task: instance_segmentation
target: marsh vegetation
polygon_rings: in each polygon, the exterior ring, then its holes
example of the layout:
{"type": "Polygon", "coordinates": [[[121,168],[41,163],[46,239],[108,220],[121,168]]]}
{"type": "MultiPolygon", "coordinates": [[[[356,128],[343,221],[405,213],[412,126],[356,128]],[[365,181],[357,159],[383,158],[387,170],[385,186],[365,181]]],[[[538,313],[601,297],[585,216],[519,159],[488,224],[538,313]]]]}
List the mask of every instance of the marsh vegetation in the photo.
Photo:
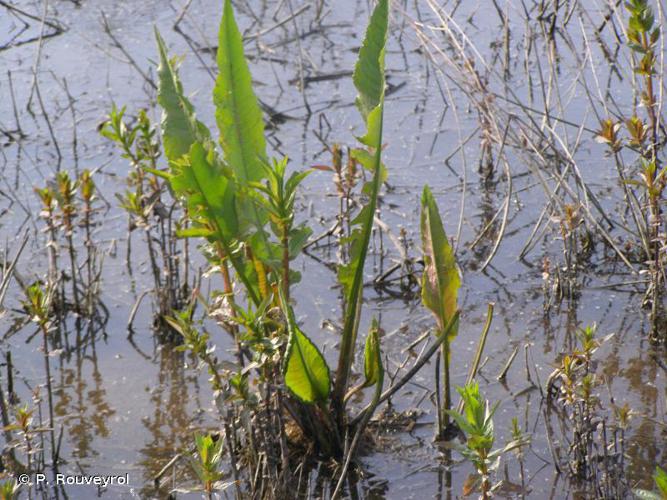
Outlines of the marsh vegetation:
{"type": "Polygon", "coordinates": [[[0,320],[3,327],[0,388],[2,498],[178,497],[283,499],[292,498],[664,498],[666,493],[667,413],[667,173],[663,111],[665,38],[662,0],[599,1],[442,1],[262,1],[108,2],[26,0],[0,3],[2,77],[0,221],[0,320]],[[58,473],[73,475],[129,474],[130,484],[105,487],[54,485],[58,473]],[[53,478],[51,486],[35,480],[37,473],[53,478]]]}

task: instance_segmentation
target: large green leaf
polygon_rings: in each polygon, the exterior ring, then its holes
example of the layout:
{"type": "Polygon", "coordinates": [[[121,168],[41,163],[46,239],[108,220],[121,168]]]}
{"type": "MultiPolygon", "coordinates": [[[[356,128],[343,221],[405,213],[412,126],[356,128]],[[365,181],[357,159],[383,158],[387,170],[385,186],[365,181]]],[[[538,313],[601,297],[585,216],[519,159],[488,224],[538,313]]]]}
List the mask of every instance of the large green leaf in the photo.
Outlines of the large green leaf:
{"type": "Polygon", "coordinates": [[[354,82],[359,94],[357,101],[360,112],[366,123],[367,131],[360,141],[371,149],[372,165],[368,165],[373,173],[373,179],[363,188],[368,197],[368,202],[355,218],[350,239],[350,258],[349,263],[339,268],[339,280],[344,289],[346,301],[346,313],[334,391],[334,398],[340,409],[347,389],[347,383],[351,366],[353,361],[360,316],[363,289],[364,267],[372,230],[378,195],[381,183],[384,176],[381,158],[382,146],[382,133],[384,102],[384,60],[388,21],[388,0],[379,0],[372,15],[354,72],[354,82]]]}
{"type": "MultiPolygon", "coordinates": [[[[422,278],[422,301],[425,307],[432,311],[438,321],[439,331],[443,330],[457,310],[457,297],[461,282],[453,250],[447,238],[442,222],[437,205],[428,186],[424,187],[422,198],[421,227],[422,243],[424,258],[424,272],[422,278]]],[[[458,325],[454,325],[450,338],[456,337],[458,330],[458,325]]]]}
{"type": "Polygon", "coordinates": [[[225,160],[234,171],[237,177],[244,182],[257,181],[263,177],[263,164],[267,162],[262,113],[252,87],[251,75],[244,55],[243,40],[235,20],[230,0],[225,0],[223,17],[220,25],[217,63],[219,72],[214,89],[213,97],[216,108],[216,118],[219,129],[221,143],[225,160]]]}
{"type": "Polygon", "coordinates": [[[171,162],[178,160],[188,153],[193,143],[197,141],[204,143],[210,139],[210,133],[204,124],[196,119],[193,106],[183,93],[183,89],[177,71],[168,56],[164,41],[156,28],[155,35],[158,47],[160,62],[158,68],[158,90],[157,101],[163,110],[161,127],[163,145],[166,157],[171,162]]]}
{"type": "Polygon", "coordinates": [[[184,196],[191,215],[197,218],[201,213],[202,219],[215,225],[214,231],[219,239],[229,242],[237,232],[237,220],[234,199],[234,182],[224,174],[223,170],[217,163],[213,153],[208,153],[200,143],[196,142],[189,149],[189,163],[178,165],[171,180],[172,189],[177,193],[184,196]]]}
{"type": "Polygon", "coordinates": [[[385,79],[384,72],[384,59],[388,20],[388,0],[380,0],[373,12],[367,29],[365,38],[359,53],[358,61],[353,74],[353,82],[359,93],[356,102],[360,112],[365,121],[368,121],[368,115],[378,107],[384,96],[385,79]]]}
{"type": "Polygon", "coordinates": [[[297,398],[306,403],[325,403],[329,397],[330,389],[330,370],[322,354],[309,338],[301,331],[295,321],[293,311],[281,294],[282,307],[287,319],[289,338],[283,370],[285,383],[290,392],[297,398]]]}
{"type": "Polygon", "coordinates": [[[246,289],[249,297],[256,305],[260,302],[256,287],[256,280],[252,278],[252,269],[235,247],[235,238],[238,231],[238,222],[235,199],[236,187],[233,178],[226,173],[213,151],[207,151],[201,143],[195,142],[191,147],[187,156],[173,163],[173,174],[170,179],[171,186],[175,193],[184,199],[188,208],[188,214],[193,223],[193,229],[187,230],[183,236],[205,236],[210,240],[220,244],[246,289]]]}

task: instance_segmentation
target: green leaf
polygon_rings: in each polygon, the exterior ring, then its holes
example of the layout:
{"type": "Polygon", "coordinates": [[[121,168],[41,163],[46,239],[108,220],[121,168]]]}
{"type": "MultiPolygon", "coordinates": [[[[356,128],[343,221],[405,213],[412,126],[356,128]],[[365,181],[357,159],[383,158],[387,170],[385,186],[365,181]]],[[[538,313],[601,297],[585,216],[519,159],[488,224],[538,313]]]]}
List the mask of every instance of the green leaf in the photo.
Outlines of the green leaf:
{"type": "Polygon", "coordinates": [[[660,468],[661,467],[656,467],[656,471],[654,477],[655,482],[664,499],[667,499],[667,472],[660,468]]]}
{"type": "Polygon", "coordinates": [[[372,322],[371,328],[367,337],[365,347],[364,366],[365,384],[366,388],[375,385],[382,376],[383,372],[383,367],[381,358],[381,354],[379,342],[379,326],[377,320],[374,318],[372,322]]]}
{"type": "MultiPolygon", "coordinates": [[[[432,311],[438,322],[439,330],[442,331],[457,310],[457,296],[461,283],[453,250],[447,238],[440,216],[438,208],[429,188],[425,186],[422,197],[421,230],[424,259],[424,270],[422,278],[422,301],[425,307],[432,311]]],[[[450,339],[455,337],[458,332],[458,325],[455,325],[450,335],[450,339]]]]}
{"type": "Polygon", "coordinates": [[[367,132],[362,142],[372,150],[373,160],[373,179],[364,189],[369,198],[368,203],[364,206],[353,222],[354,228],[351,234],[350,259],[349,264],[339,267],[339,280],[344,290],[346,302],[346,313],[334,391],[334,398],[338,407],[342,408],[350,370],[354,357],[363,290],[364,267],[372,230],[378,195],[383,175],[381,156],[382,148],[382,129],[384,102],[384,60],[388,18],[388,0],[379,0],[372,15],[354,72],[353,79],[359,93],[357,103],[362,116],[366,122],[367,132]]]}
{"type": "Polygon", "coordinates": [[[263,164],[267,162],[262,113],[252,87],[251,75],[244,55],[243,40],[235,20],[230,0],[225,0],[223,16],[220,27],[217,63],[219,72],[214,89],[213,97],[216,108],[216,118],[219,129],[221,143],[225,160],[234,171],[237,177],[244,182],[257,181],[263,177],[263,164]]]}
{"type": "Polygon", "coordinates": [[[368,121],[368,115],[379,106],[384,96],[385,79],[384,72],[384,60],[388,21],[388,0],[380,0],[372,14],[363,44],[360,49],[357,63],[353,75],[353,82],[359,93],[356,103],[361,114],[365,121],[368,121]]]}
{"type": "MultiPolygon", "coordinates": [[[[190,147],[189,155],[173,164],[174,175],[170,179],[171,189],[186,201],[189,216],[193,221],[193,227],[205,232],[208,238],[221,245],[240,279],[243,283],[250,298],[255,304],[260,303],[249,266],[241,252],[235,251],[234,243],[238,230],[238,221],[235,200],[236,187],[233,179],[228,177],[213,151],[207,151],[202,144],[196,142],[190,147]]],[[[189,229],[191,235],[200,236],[194,233],[195,229],[189,229]]]]}
{"type": "Polygon", "coordinates": [[[158,47],[160,62],[158,69],[158,91],[157,100],[163,111],[161,126],[164,151],[166,156],[170,162],[176,161],[188,153],[193,143],[197,141],[204,143],[210,139],[210,133],[204,124],[196,119],[193,106],[183,93],[183,88],[173,63],[169,60],[164,42],[157,29],[154,29],[158,47]]]}
{"type": "Polygon", "coordinates": [[[282,307],[287,319],[289,337],[283,371],[286,386],[293,395],[305,403],[325,403],[329,397],[330,389],[330,370],[322,354],[309,338],[299,329],[294,318],[293,309],[286,303],[281,291],[281,299],[282,307]]]}
{"type": "Polygon", "coordinates": [[[237,219],[234,201],[235,197],[234,181],[225,176],[222,169],[217,163],[213,153],[208,153],[200,143],[196,142],[191,147],[189,153],[189,164],[181,165],[177,172],[171,180],[172,187],[177,194],[185,196],[188,207],[192,215],[202,214],[204,218],[215,224],[219,238],[228,242],[237,232],[237,219]]]}
{"type": "Polygon", "coordinates": [[[194,238],[199,237],[208,238],[216,234],[214,231],[208,228],[199,226],[200,227],[191,227],[177,230],[176,234],[178,238],[194,238]]]}

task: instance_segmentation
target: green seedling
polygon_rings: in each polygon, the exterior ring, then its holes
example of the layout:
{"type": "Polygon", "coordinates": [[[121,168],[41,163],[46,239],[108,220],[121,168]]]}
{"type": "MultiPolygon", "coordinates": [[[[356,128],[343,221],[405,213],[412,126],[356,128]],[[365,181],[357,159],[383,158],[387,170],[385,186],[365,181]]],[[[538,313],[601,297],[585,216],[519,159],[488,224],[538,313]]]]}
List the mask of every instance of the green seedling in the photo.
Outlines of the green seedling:
{"type": "Polygon", "coordinates": [[[12,480],[6,480],[0,483],[0,500],[14,500],[18,498],[18,491],[20,486],[15,480],[11,479],[12,480]]]}
{"type": "Polygon", "coordinates": [[[497,469],[500,459],[504,454],[522,447],[528,444],[528,438],[522,435],[518,438],[508,443],[502,448],[493,450],[495,439],[493,416],[498,407],[498,403],[492,406],[479,394],[479,386],[475,381],[465,386],[456,388],[463,401],[463,414],[450,410],[446,411],[466,436],[466,442],[463,446],[455,443],[454,447],[467,459],[472,463],[476,470],[478,475],[477,481],[484,499],[490,498],[491,491],[490,474],[497,469]]]}
{"type": "Polygon", "coordinates": [[[667,473],[661,468],[657,466],[653,477],[658,491],[652,491],[637,489],[633,490],[634,495],[641,500],[667,500],[667,473]]]}
{"type": "Polygon", "coordinates": [[[195,434],[196,455],[190,457],[190,464],[199,479],[204,490],[208,498],[211,499],[216,483],[222,478],[221,465],[223,454],[223,441],[222,437],[218,436],[195,434]]]}

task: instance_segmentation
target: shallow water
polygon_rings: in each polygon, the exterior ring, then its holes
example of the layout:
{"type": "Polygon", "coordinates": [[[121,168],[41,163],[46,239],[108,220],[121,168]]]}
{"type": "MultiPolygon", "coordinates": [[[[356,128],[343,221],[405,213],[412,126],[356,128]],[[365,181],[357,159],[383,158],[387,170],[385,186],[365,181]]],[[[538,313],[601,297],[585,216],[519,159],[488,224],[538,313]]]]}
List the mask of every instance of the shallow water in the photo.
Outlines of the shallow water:
{"type": "MultiPolygon", "coordinates": [[[[149,300],[144,301],[135,322],[135,336],[128,342],[126,328],[129,311],[141,292],[150,287],[150,272],[139,236],[133,235],[134,274],[129,276],[125,263],[127,224],[113,194],[122,190],[128,165],[96,130],[113,103],[128,106],[128,114],[144,106],[157,121],[153,89],[105,34],[100,20],[103,11],[115,36],[150,79],[155,75],[152,25],[159,27],[173,55],[185,56],[180,75],[204,123],[214,124],[210,95],[213,81],[203,64],[213,68],[211,50],[199,50],[200,61],[173,27],[184,2],[83,0],[80,6],[66,0],[50,0],[47,17],[67,26],[66,32],[45,40],[40,52],[34,41],[0,51],[0,130],[14,130],[14,101],[24,138],[18,142],[0,135],[0,238],[13,244],[16,235],[28,230],[31,240],[17,270],[28,279],[46,271],[45,235],[38,232],[37,200],[32,191],[59,168],[70,170],[98,169],[95,180],[110,206],[96,232],[96,241],[111,251],[104,264],[103,299],[111,314],[105,333],[80,352],[53,357],[57,429],[62,429],[63,472],[129,474],[130,486],[109,488],[106,498],[150,496],[153,476],[177,453],[190,445],[194,428],[215,426],[216,416],[205,374],[198,372],[191,359],[153,341],[149,300]],[[36,65],[40,92],[60,149],[59,156],[35,95],[32,102],[33,117],[27,110],[36,65]],[[64,81],[75,102],[72,115],[64,81]],[[15,102],[10,95],[8,70],[13,82],[15,102]]],[[[403,227],[414,245],[410,255],[418,256],[418,202],[423,184],[428,181],[436,195],[449,235],[456,235],[464,188],[463,224],[456,248],[465,279],[461,299],[463,317],[451,373],[456,384],[464,383],[489,302],[495,302],[495,313],[479,378],[485,396],[502,403],[495,420],[499,444],[509,439],[512,416],[533,439],[525,458],[526,494],[534,498],[575,496],[565,477],[556,475],[546,437],[542,399],[525,375],[524,346],[528,344],[532,380],[543,387],[560,354],[573,347],[575,328],[596,322],[601,335],[616,334],[596,353],[606,384],[596,389],[604,402],[611,391],[620,407],[627,401],[636,414],[627,437],[627,470],[632,482],[648,488],[654,464],[665,463],[665,370],[664,353],[655,353],[649,344],[641,298],[632,286],[609,287],[635,279],[622,265],[608,262],[601,245],[581,272],[582,294],[576,301],[565,301],[545,316],[541,258],[548,254],[554,263],[562,262],[562,247],[556,222],[522,262],[517,257],[545,203],[545,194],[515,151],[510,153],[513,188],[505,236],[486,271],[477,271],[490,253],[500,230],[498,219],[471,251],[470,244],[503,205],[508,187],[502,168],[488,181],[478,173],[480,142],[476,112],[469,109],[462,93],[453,88],[453,103],[418,44],[412,27],[396,9],[387,57],[389,92],[385,121],[386,158],[390,188],[383,194],[381,216],[395,234],[403,227]],[[516,346],[520,351],[503,384],[495,379],[516,346]],[[464,163],[455,148],[473,132],[464,163]]],[[[304,5],[312,6],[294,19],[301,38],[297,45],[293,21],[254,38],[289,15],[288,3],[251,1],[237,4],[239,24],[251,38],[246,45],[259,98],[289,118],[269,134],[269,148],[289,156],[294,169],[330,162],[322,141],[352,145],[360,122],[353,104],[354,88],[347,73],[352,67],[369,12],[365,1],[324,2],[324,19],[316,22],[316,4],[293,3],[294,12],[304,5]],[[301,64],[307,76],[327,76],[307,84],[303,95],[297,86],[301,64]],[[306,114],[304,95],[313,114],[306,114]]],[[[422,409],[413,430],[383,434],[377,450],[364,458],[368,474],[359,487],[367,498],[448,498],[438,450],[432,445],[434,410],[428,394],[433,385],[433,367],[429,365],[392,402],[397,410],[422,409]]],[[[339,336],[323,322],[340,323],[339,295],[332,270],[306,255],[298,262],[305,279],[294,293],[298,318],[332,363],[339,336]]],[[[406,356],[404,350],[433,322],[416,297],[366,287],[363,329],[376,314],[386,334],[381,342],[392,373],[406,356]]],[[[42,354],[30,326],[4,338],[2,352],[12,352],[16,392],[27,403],[31,390],[44,382],[42,354]]],[[[338,202],[330,173],[318,172],[308,177],[301,201],[302,213],[318,235],[331,226],[338,202]]],[[[613,168],[589,136],[578,160],[591,189],[612,214],[621,198],[613,168]]],[[[455,13],[467,33],[490,60],[503,33],[495,11],[483,2],[468,2],[455,13]]],[[[203,48],[215,47],[220,2],[194,0],[180,27],[203,48]]],[[[598,124],[574,79],[578,78],[576,60],[560,60],[569,120],[595,128],[598,124]]],[[[524,26],[519,22],[512,29],[513,62],[508,85],[523,99],[529,92],[519,53],[524,26]]],[[[388,256],[370,259],[369,280],[388,267],[399,254],[385,235],[382,242],[388,256]]],[[[22,25],[0,5],[0,47],[13,38],[22,25]]],[[[451,470],[451,496],[459,496],[471,466],[462,462],[451,470]]],[[[19,291],[11,286],[0,333],[10,330],[19,291]]],[[[433,19],[427,6],[418,2],[403,5],[409,18],[433,19]]],[[[12,44],[40,35],[40,22],[21,16],[30,25],[12,44]]],[[[13,4],[40,19],[44,5],[22,0],[13,4]]],[[[65,489],[69,498],[89,498],[98,491],[74,486],[65,489]]],[[[511,457],[500,467],[517,483],[518,463],[511,457]]],[[[222,333],[213,335],[221,352],[230,346],[222,333]]],[[[314,249],[313,256],[325,261],[336,260],[323,249],[314,249]]],[[[614,84],[622,98],[628,80],[614,84]]],[[[580,28],[572,26],[574,42],[581,42],[580,28]]],[[[590,12],[594,21],[606,15],[603,10],[590,12]]]]}

